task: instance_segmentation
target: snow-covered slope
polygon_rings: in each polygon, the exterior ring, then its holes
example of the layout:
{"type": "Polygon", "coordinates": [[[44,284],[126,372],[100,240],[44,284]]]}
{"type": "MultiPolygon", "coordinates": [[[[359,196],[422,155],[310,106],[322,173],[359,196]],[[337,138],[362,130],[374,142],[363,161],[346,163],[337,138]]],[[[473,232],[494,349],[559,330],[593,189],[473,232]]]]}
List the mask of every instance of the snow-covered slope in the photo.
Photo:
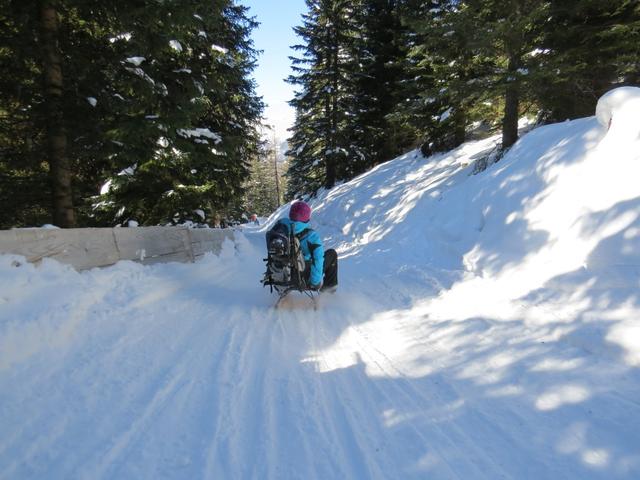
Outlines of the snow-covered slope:
{"type": "Polygon", "coordinates": [[[291,298],[283,311],[270,309],[275,299],[257,283],[263,270],[264,232],[285,207],[261,227],[248,227],[221,252],[192,265],[170,264],[145,267],[128,262],[80,274],[48,260],[36,268],[15,257],[0,256],[0,478],[317,478],[424,478],[447,479],[640,478],[640,186],[640,116],[636,90],[614,91],[600,102],[596,117],[531,130],[501,161],[482,174],[471,176],[472,163],[495,147],[496,138],[466,144],[454,151],[425,159],[412,151],[322,195],[314,201],[313,225],[340,254],[340,290],[321,299],[319,311],[311,310],[303,297],[291,298]]]}

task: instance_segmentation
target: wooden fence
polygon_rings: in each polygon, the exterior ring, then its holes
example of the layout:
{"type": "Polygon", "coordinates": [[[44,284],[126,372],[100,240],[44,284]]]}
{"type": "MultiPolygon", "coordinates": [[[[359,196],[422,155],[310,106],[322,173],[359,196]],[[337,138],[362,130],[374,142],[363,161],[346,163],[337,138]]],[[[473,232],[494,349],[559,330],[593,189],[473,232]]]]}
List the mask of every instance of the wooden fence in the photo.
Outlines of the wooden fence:
{"type": "Polygon", "coordinates": [[[6,253],[22,255],[30,262],[37,262],[44,258],[52,258],[80,270],[111,265],[121,260],[131,260],[147,264],[163,262],[191,262],[209,252],[219,253],[225,239],[233,239],[233,229],[190,229],[182,227],[138,227],[136,228],[93,228],[71,229],[17,229],[0,231],[0,254],[6,253]]]}

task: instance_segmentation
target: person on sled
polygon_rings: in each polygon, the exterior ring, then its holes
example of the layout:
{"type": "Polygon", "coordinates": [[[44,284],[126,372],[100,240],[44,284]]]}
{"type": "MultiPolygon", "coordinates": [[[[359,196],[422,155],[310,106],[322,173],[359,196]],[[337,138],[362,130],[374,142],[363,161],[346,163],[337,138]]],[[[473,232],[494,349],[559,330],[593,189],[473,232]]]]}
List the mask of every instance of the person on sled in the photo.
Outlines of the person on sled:
{"type": "Polygon", "coordinates": [[[336,251],[332,249],[325,250],[321,239],[317,232],[309,227],[309,223],[311,216],[311,207],[303,201],[295,201],[290,208],[288,218],[282,218],[277,222],[287,225],[294,235],[299,235],[300,246],[306,263],[305,274],[308,285],[312,290],[321,291],[335,291],[338,283],[338,260],[336,251]]]}

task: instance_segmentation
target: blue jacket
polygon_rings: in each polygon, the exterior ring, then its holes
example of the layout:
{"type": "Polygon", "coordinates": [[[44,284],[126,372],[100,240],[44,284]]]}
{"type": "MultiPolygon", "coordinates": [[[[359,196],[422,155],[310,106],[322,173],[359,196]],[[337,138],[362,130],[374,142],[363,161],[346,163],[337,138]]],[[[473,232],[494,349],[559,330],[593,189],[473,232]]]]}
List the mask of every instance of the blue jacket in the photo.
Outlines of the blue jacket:
{"type": "Polygon", "coordinates": [[[307,233],[303,235],[300,239],[301,248],[306,262],[311,262],[311,268],[309,280],[311,285],[320,285],[323,278],[324,254],[324,247],[319,235],[314,230],[310,229],[309,224],[291,220],[287,218],[283,218],[277,221],[286,225],[288,225],[290,232],[292,228],[294,234],[298,234],[304,230],[308,229],[307,233]]]}

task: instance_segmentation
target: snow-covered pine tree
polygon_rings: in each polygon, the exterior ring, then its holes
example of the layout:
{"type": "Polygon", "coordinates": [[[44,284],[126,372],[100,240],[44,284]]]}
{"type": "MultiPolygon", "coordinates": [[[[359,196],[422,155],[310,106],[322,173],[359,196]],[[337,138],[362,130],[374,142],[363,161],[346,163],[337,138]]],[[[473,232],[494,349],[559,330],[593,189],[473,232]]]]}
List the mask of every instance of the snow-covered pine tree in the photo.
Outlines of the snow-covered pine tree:
{"type": "Polygon", "coordinates": [[[535,95],[547,121],[558,121],[591,115],[598,98],[615,85],[640,85],[640,2],[627,0],[610,0],[605,2],[594,0],[552,0],[544,34],[543,46],[534,52],[542,63],[542,75],[539,82],[534,85],[535,95]]]}
{"type": "Polygon", "coordinates": [[[433,152],[451,149],[465,141],[467,126],[475,117],[474,106],[486,92],[478,77],[487,64],[475,49],[469,35],[469,18],[461,13],[459,3],[448,0],[434,0],[429,2],[406,2],[403,14],[403,22],[408,26],[407,41],[409,53],[402,61],[406,79],[403,83],[405,102],[397,104],[391,119],[415,130],[413,136],[421,140],[423,153],[427,155],[433,152]]]}
{"type": "Polygon", "coordinates": [[[430,17],[432,5],[422,0],[403,0],[400,4],[399,11],[401,26],[398,43],[402,46],[402,54],[394,60],[394,65],[401,71],[395,86],[394,91],[397,100],[391,112],[386,116],[394,135],[403,135],[398,143],[408,148],[424,144],[427,149],[432,141],[437,117],[441,110],[434,92],[435,92],[433,69],[430,56],[425,54],[425,43],[423,22],[430,17]]]}
{"type": "Polygon", "coordinates": [[[186,219],[201,220],[200,212],[210,213],[243,198],[241,185],[248,171],[248,161],[257,144],[256,128],[262,107],[249,76],[256,59],[248,34],[256,24],[246,16],[246,9],[229,0],[210,2],[202,0],[187,3],[141,0],[136,2],[61,0],[41,3],[55,6],[54,18],[58,23],[56,46],[63,75],[61,88],[44,89],[41,80],[44,71],[41,17],[32,3],[3,0],[1,34],[6,41],[0,51],[3,69],[0,75],[0,132],[3,154],[0,158],[0,175],[9,187],[0,189],[11,201],[10,218],[0,217],[2,226],[34,225],[52,221],[53,170],[45,154],[50,125],[55,123],[66,136],[66,154],[69,166],[58,169],[70,176],[73,208],[80,225],[111,225],[134,218],[141,223],[155,223],[186,219]],[[109,177],[108,194],[95,197],[109,177]],[[51,105],[55,105],[59,121],[51,122],[51,105]]]}
{"type": "Polygon", "coordinates": [[[636,1],[616,0],[610,2],[571,0],[464,0],[432,0],[413,7],[421,12],[413,17],[409,11],[405,18],[414,31],[411,53],[405,61],[409,69],[416,72],[415,82],[408,82],[408,99],[413,87],[419,92],[407,106],[400,105],[391,118],[421,131],[434,144],[449,148],[461,142],[470,123],[476,119],[491,127],[499,121],[503,136],[502,147],[507,148],[517,140],[518,117],[527,112],[534,113],[542,108],[548,121],[590,115],[598,97],[615,84],[631,84],[638,79],[638,44],[640,7],[636,1]]]}
{"type": "Polygon", "coordinates": [[[44,156],[38,146],[42,141],[43,134],[41,128],[37,127],[32,103],[34,98],[40,94],[40,71],[37,65],[38,51],[35,34],[37,18],[31,13],[32,5],[15,4],[8,0],[0,0],[0,36],[2,43],[0,50],[0,205],[0,228],[10,228],[14,226],[36,225],[51,222],[51,190],[48,175],[48,166],[44,156]]]}
{"type": "Polygon", "coordinates": [[[296,100],[296,113],[291,136],[288,140],[289,148],[286,153],[290,163],[286,174],[287,178],[287,186],[284,199],[289,200],[315,192],[323,186],[325,181],[326,169],[319,159],[324,145],[323,138],[314,131],[314,110],[309,106],[303,106],[305,100],[310,102],[311,98],[298,93],[296,100]]]}
{"type": "Polygon", "coordinates": [[[264,142],[258,154],[251,160],[250,174],[245,186],[246,190],[245,204],[247,213],[254,213],[260,216],[266,216],[270,214],[280,206],[283,194],[286,189],[285,173],[287,168],[286,162],[277,157],[276,145],[270,142],[264,142]]]}
{"type": "Polygon", "coordinates": [[[105,172],[113,170],[103,138],[105,134],[99,119],[106,105],[103,101],[98,105],[96,98],[102,86],[108,82],[107,68],[114,59],[109,41],[113,2],[106,0],[98,4],[69,0],[41,2],[36,9],[33,3],[5,0],[2,4],[0,26],[4,49],[0,49],[2,67],[0,71],[0,105],[2,130],[8,135],[2,142],[3,153],[0,157],[0,165],[4,178],[2,193],[8,195],[3,212],[9,214],[6,218],[0,214],[0,226],[26,226],[54,222],[63,226],[72,224],[65,219],[73,217],[81,224],[88,223],[82,208],[84,198],[95,193],[105,172]],[[43,54],[45,50],[51,55],[51,46],[43,49],[50,40],[54,33],[56,65],[52,69],[62,71],[53,85],[49,78],[46,89],[42,79],[47,67],[43,54]],[[54,159],[46,152],[53,135],[59,143],[64,138],[64,149],[59,149],[56,158],[63,153],[65,165],[54,167],[54,159]],[[43,34],[43,15],[48,11],[48,25],[56,24],[56,31],[43,34]],[[60,205],[60,176],[68,177],[62,181],[67,199],[62,209],[60,205]]]}
{"type": "Polygon", "coordinates": [[[470,15],[475,21],[474,40],[479,46],[479,51],[484,58],[491,59],[495,67],[494,72],[484,76],[488,89],[503,98],[504,110],[502,121],[502,149],[508,149],[518,140],[518,122],[522,108],[523,100],[531,99],[531,87],[539,73],[539,59],[530,53],[541,48],[544,30],[549,18],[550,2],[546,0],[473,0],[468,2],[470,15]]]}
{"type": "Polygon", "coordinates": [[[400,87],[404,72],[399,59],[406,57],[405,30],[400,21],[400,10],[402,2],[398,0],[359,0],[356,4],[352,21],[355,26],[345,47],[348,52],[345,75],[350,92],[350,112],[346,135],[348,143],[349,160],[344,165],[343,178],[350,178],[381,162],[392,158],[407,146],[405,132],[396,129],[389,116],[403,99],[400,87]]]}
{"type": "Polygon", "coordinates": [[[321,186],[330,188],[343,177],[343,164],[348,158],[348,146],[345,142],[345,125],[350,113],[348,85],[346,78],[347,51],[345,47],[352,32],[353,2],[342,0],[306,0],[308,11],[303,17],[303,24],[294,29],[303,42],[293,47],[301,56],[292,59],[294,74],[287,80],[298,87],[295,97],[290,103],[296,110],[296,118],[289,141],[290,148],[287,154],[291,160],[289,172],[289,196],[315,192],[321,186]]]}
{"type": "Polygon", "coordinates": [[[249,74],[254,67],[256,53],[249,38],[250,31],[257,24],[246,16],[246,8],[227,1],[211,5],[205,0],[188,4],[163,3],[149,12],[143,23],[135,13],[116,39],[123,47],[119,78],[136,79],[137,85],[132,90],[123,91],[130,83],[116,87],[115,96],[121,99],[123,120],[110,133],[112,142],[121,147],[115,155],[123,169],[111,179],[104,193],[96,202],[97,211],[111,222],[122,223],[132,219],[142,224],[193,221],[203,221],[223,212],[242,195],[242,185],[248,173],[249,158],[257,149],[258,136],[256,129],[262,107],[249,74]]]}
{"type": "Polygon", "coordinates": [[[432,80],[424,102],[439,111],[426,126],[426,134],[435,150],[452,148],[465,140],[468,125],[474,120],[494,121],[496,116],[495,103],[505,106],[502,115],[503,145],[508,148],[517,138],[517,124],[522,82],[530,72],[525,58],[526,52],[533,50],[539,37],[538,23],[542,21],[545,2],[522,0],[513,0],[508,2],[471,0],[460,2],[449,0],[432,0],[423,19],[413,23],[420,42],[412,49],[411,56],[430,73],[432,80]]]}
{"type": "Polygon", "coordinates": [[[518,139],[518,119],[527,109],[526,104],[549,112],[548,118],[559,120],[589,115],[593,112],[597,99],[616,84],[630,83],[637,77],[640,10],[638,3],[625,0],[600,1],[596,0],[508,0],[466,0],[467,9],[460,8],[461,15],[469,13],[476,23],[472,36],[482,55],[494,62],[495,72],[481,76],[486,82],[488,89],[503,98],[504,110],[502,125],[502,148],[509,148],[518,139]]]}
{"type": "Polygon", "coordinates": [[[330,188],[337,180],[349,179],[380,162],[389,159],[407,145],[407,133],[399,130],[388,119],[398,101],[398,86],[404,72],[399,66],[398,59],[403,57],[406,49],[399,12],[401,2],[394,0],[361,0],[348,2],[324,0],[307,2],[309,11],[303,18],[303,24],[296,29],[303,42],[295,47],[302,55],[292,59],[294,74],[288,81],[300,87],[291,104],[296,108],[296,118],[290,140],[289,197],[314,192],[322,186],[330,188]]]}

